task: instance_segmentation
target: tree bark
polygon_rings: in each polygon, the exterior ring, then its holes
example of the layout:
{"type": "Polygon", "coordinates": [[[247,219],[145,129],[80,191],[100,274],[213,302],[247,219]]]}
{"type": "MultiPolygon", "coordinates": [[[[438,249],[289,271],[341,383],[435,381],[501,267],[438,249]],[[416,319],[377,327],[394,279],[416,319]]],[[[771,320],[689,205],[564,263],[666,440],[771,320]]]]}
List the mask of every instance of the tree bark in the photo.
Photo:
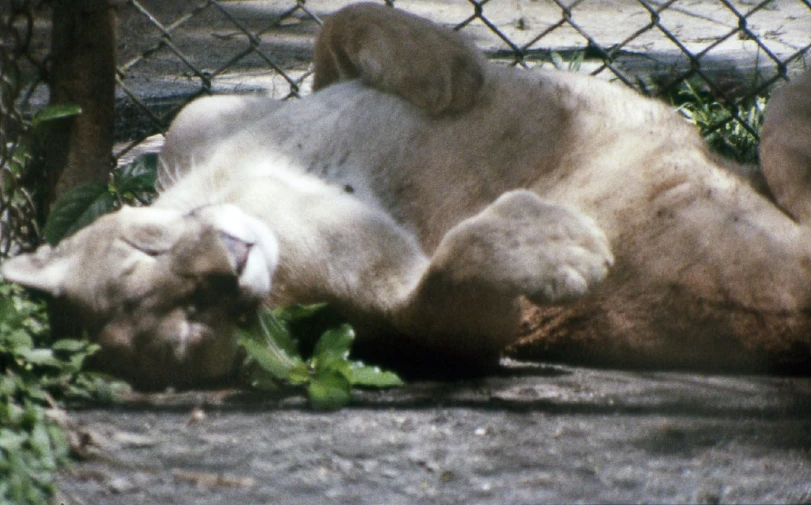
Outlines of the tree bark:
{"type": "Polygon", "coordinates": [[[46,215],[54,200],[76,185],[93,180],[106,181],[112,164],[115,88],[115,18],[113,9],[108,0],[54,0],[50,79],[50,105],[72,103],[81,106],[82,112],[79,116],[47,122],[42,131],[40,147],[46,186],[41,207],[42,219],[46,215]]]}

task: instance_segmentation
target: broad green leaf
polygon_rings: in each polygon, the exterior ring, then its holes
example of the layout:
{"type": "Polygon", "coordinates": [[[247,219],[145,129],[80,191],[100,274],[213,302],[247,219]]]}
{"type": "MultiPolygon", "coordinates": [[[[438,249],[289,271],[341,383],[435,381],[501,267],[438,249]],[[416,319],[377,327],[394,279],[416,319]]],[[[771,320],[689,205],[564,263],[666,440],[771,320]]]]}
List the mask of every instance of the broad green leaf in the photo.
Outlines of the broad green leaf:
{"type": "Polygon", "coordinates": [[[289,331],[286,321],[279,316],[278,309],[273,311],[266,308],[262,307],[259,312],[257,332],[262,335],[269,341],[268,345],[277,347],[288,356],[300,359],[300,355],[297,343],[289,331]]]}
{"type": "Polygon", "coordinates": [[[351,386],[348,380],[340,373],[335,372],[322,374],[312,379],[308,388],[308,395],[310,403],[313,407],[320,409],[331,410],[337,409],[343,407],[351,401],[351,386]]]}
{"type": "Polygon", "coordinates": [[[51,446],[51,439],[44,423],[40,422],[33,427],[29,441],[30,446],[38,453],[40,464],[49,469],[55,469],[56,463],[56,459],[51,446]]]}
{"type": "Polygon", "coordinates": [[[14,403],[9,403],[6,406],[5,417],[4,421],[11,425],[15,425],[21,422],[24,415],[24,409],[18,405],[14,403]]]}
{"type": "Polygon", "coordinates": [[[22,349],[19,354],[20,356],[30,363],[37,365],[59,366],[61,363],[54,355],[52,349],[22,349]]]}
{"type": "Polygon", "coordinates": [[[32,121],[34,128],[36,128],[42,123],[58,119],[75,116],[81,114],[82,110],[79,105],[71,103],[64,103],[62,104],[49,105],[36,113],[32,121]]]}
{"type": "Polygon", "coordinates": [[[64,359],[62,367],[64,372],[73,373],[77,373],[81,370],[86,359],[101,347],[95,346],[97,347],[88,347],[86,350],[74,352],[68,355],[67,359],[64,359]]]}
{"type": "Polygon", "coordinates": [[[350,349],[355,336],[354,331],[349,324],[344,324],[337,328],[326,331],[321,337],[317,343],[314,351],[313,358],[320,361],[347,360],[349,355],[350,349]]]}
{"type": "Polygon", "coordinates": [[[289,321],[296,321],[311,318],[328,306],[324,303],[310,305],[297,304],[287,307],[276,309],[274,312],[277,318],[289,321]]]}
{"type": "Polygon", "coordinates": [[[245,330],[240,330],[240,335],[237,342],[244,347],[251,358],[263,369],[279,380],[287,380],[291,370],[301,362],[299,358],[286,355],[280,348],[274,348],[265,344],[264,342],[257,340],[245,330]]]}
{"type": "Polygon", "coordinates": [[[0,432],[0,449],[4,449],[13,452],[19,451],[22,446],[22,444],[26,442],[28,438],[27,434],[18,432],[10,429],[2,429],[0,432]]]}
{"type": "Polygon", "coordinates": [[[3,344],[9,346],[7,347],[15,352],[19,352],[21,349],[30,348],[34,345],[31,337],[26,331],[20,330],[11,330],[3,336],[3,344]]]}
{"type": "Polygon", "coordinates": [[[66,193],[56,202],[49,215],[43,232],[47,241],[53,245],[92,222],[100,216],[115,210],[117,203],[115,196],[108,191],[107,184],[97,181],[92,181],[73,188],[66,193]]]}
{"type": "Polygon", "coordinates": [[[324,375],[328,375],[334,373],[339,373],[352,385],[352,376],[353,374],[351,364],[347,359],[327,355],[320,358],[314,358],[311,360],[313,372],[316,377],[324,375]]]}
{"type": "Polygon", "coordinates": [[[48,422],[46,426],[51,443],[53,452],[58,462],[68,461],[67,460],[70,454],[70,443],[65,433],[60,426],[52,422],[48,422]]]}
{"type": "Polygon", "coordinates": [[[0,400],[6,399],[10,397],[16,393],[18,389],[16,383],[14,379],[6,375],[2,375],[0,378],[0,400]]]}
{"type": "Polygon", "coordinates": [[[114,179],[119,192],[124,193],[151,193],[155,192],[155,185],[157,174],[157,163],[158,155],[155,153],[149,153],[141,156],[136,159],[131,163],[121,168],[115,172],[114,179]]]}
{"type": "Polygon", "coordinates": [[[34,385],[26,384],[25,387],[20,387],[21,390],[26,389],[29,399],[39,404],[44,404],[48,402],[50,398],[47,392],[39,385],[34,385]]]}
{"type": "Polygon", "coordinates": [[[347,324],[335,325],[336,313],[324,305],[301,305],[271,310],[261,309],[253,328],[238,330],[238,341],[246,350],[250,361],[259,366],[249,372],[254,387],[260,387],[270,378],[261,374],[265,372],[274,378],[295,386],[306,386],[311,406],[323,409],[337,409],[350,401],[352,384],[370,387],[391,387],[404,384],[395,374],[349,361],[350,349],[355,337],[353,329],[347,324]],[[315,344],[312,357],[306,362],[301,358],[298,347],[301,330],[311,334],[318,327],[331,328],[320,332],[321,336],[315,344]]]}
{"type": "Polygon", "coordinates": [[[7,294],[3,293],[4,298],[0,298],[0,324],[5,324],[11,327],[15,327],[19,325],[22,318],[18,312],[11,294],[7,294]]]}
{"type": "Polygon", "coordinates": [[[312,375],[309,366],[305,363],[301,363],[290,370],[288,377],[288,381],[294,385],[303,385],[308,383],[312,380],[312,375]]]}
{"type": "Polygon", "coordinates": [[[378,367],[365,365],[361,362],[355,362],[351,364],[352,375],[351,382],[353,386],[359,386],[381,388],[395,387],[404,385],[404,383],[397,374],[389,371],[383,371],[378,367]]]}
{"type": "Polygon", "coordinates": [[[51,348],[56,351],[73,352],[73,353],[87,350],[89,346],[89,343],[85,341],[70,339],[61,339],[55,342],[54,342],[51,348]]]}

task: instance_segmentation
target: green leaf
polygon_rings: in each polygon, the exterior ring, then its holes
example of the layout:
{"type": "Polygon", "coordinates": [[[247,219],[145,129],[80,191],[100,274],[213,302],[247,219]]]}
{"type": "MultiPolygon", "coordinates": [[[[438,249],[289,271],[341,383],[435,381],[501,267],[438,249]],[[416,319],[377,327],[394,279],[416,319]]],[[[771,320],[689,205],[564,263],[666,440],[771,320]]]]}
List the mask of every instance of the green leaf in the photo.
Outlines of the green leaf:
{"type": "Polygon", "coordinates": [[[56,463],[56,458],[53,452],[51,444],[51,439],[44,423],[38,423],[33,427],[29,441],[30,446],[37,452],[40,459],[40,464],[50,469],[55,469],[56,463]]]}
{"type": "Polygon", "coordinates": [[[0,399],[7,401],[11,401],[7,398],[15,394],[17,387],[14,379],[6,375],[4,376],[0,376],[0,399]]]}
{"type": "Polygon", "coordinates": [[[329,378],[336,374],[342,375],[350,388],[353,374],[350,361],[348,361],[351,345],[355,337],[354,330],[346,323],[337,328],[326,331],[317,342],[311,361],[316,381],[320,381],[323,376],[329,378]]]}
{"type": "Polygon", "coordinates": [[[27,348],[31,348],[33,345],[33,339],[28,333],[22,330],[10,330],[3,337],[3,344],[8,346],[9,349],[15,352],[19,352],[20,349],[27,348]]]}
{"type": "Polygon", "coordinates": [[[274,311],[279,319],[285,321],[287,329],[294,338],[298,347],[304,356],[311,357],[317,340],[327,331],[335,328],[346,322],[345,318],[331,307],[325,304],[315,305],[297,305],[284,309],[278,309],[274,311]]]}
{"type": "Polygon", "coordinates": [[[22,318],[16,307],[11,293],[4,293],[1,295],[5,298],[0,298],[0,323],[6,324],[10,327],[15,327],[19,325],[22,318]]]}
{"type": "Polygon", "coordinates": [[[27,441],[28,437],[27,434],[14,431],[10,429],[2,429],[0,432],[0,448],[12,452],[19,451],[23,444],[27,441]]]}
{"type": "Polygon", "coordinates": [[[70,443],[65,433],[60,426],[52,422],[47,422],[46,427],[50,440],[53,452],[59,463],[66,462],[70,455],[70,443]]]}
{"type": "Polygon", "coordinates": [[[577,51],[574,55],[573,59],[569,62],[568,66],[568,70],[572,72],[577,72],[581,69],[585,56],[585,51],[577,51]]]}
{"type": "Polygon", "coordinates": [[[92,181],[73,188],[66,193],[56,202],[49,215],[43,231],[46,239],[50,244],[55,245],[61,240],[89,224],[102,215],[115,210],[117,203],[114,195],[109,192],[107,184],[97,181],[92,181]]]}
{"type": "Polygon", "coordinates": [[[18,405],[13,403],[9,403],[6,407],[5,417],[4,421],[5,421],[10,425],[15,425],[21,422],[25,412],[23,408],[18,405]]]}
{"type": "Polygon", "coordinates": [[[114,175],[115,184],[121,193],[154,193],[157,174],[157,165],[158,155],[155,153],[149,153],[140,156],[131,163],[117,170],[114,175]]]}
{"type": "Polygon", "coordinates": [[[90,344],[86,341],[77,340],[71,339],[61,339],[53,343],[51,347],[54,351],[58,351],[71,352],[73,353],[85,351],[87,350],[90,344]]]}
{"type": "Polygon", "coordinates": [[[100,346],[96,345],[94,346],[88,346],[85,350],[72,352],[68,354],[67,358],[63,362],[62,367],[65,373],[76,373],[81,371],[85,361],[88,357],[96,352],[100,349],[100,346]]]}
{"type": "Polygon", "coordinates": [[[301,360],[297,342],[293,337],[289,330],[285,316],[280,314],[278,309],[273,311],[263,307],[259,310],[258,323],[258,332],[265,337],[269,345],[277,348],[287,356],[301,360]]]}
{"type": "Polygon", "coordinates": [[[278,318],[290,322],[292,322],[312,318],[327,307],[327,303],[322,303],[318,304],[311,304],[307,305],[301,304],[297,304],[277,309],[274,311],[274,315],[278,318]]]}
{"type": "Polygon", "coordinates": [[[352,385],[380,388],[384,388],[395,387],[404,385],[404,383],[398,375],[389,371],[383,371],[378,367],[365,365],[361,362],[355,362],[351,364],[352,376],[351,381],[352,385]]]}
{"type": "Polygon", "coordinates": [[[333,410],[343,407],[351,401],[351,384],[344,375],[338,372],[330,372],[321,374],[313,378],[310,383],[308,389],[308,393],[310,404],[315,408],[327,410],[333,410]]]}
{"type": "Polygon", "coordinates": [[[79,105],[71,103],[50,105],[37,112],[33,118],[32,125],[36,128],[42,123],[58,119],[76,116],[82,113],[82,109],[79,105]]]}
{"type": "Polygon", "coordinates": [[[289,371],[288,380],[291,384],[296,385],[302,385],[307,384],[311,381],[312,377],[310,367],[305,363],[301,363],[289,371]]]}
{"type": "Polygon", "coordinates": [[[253,327],[238,329],[238,341],[246,350],[248,357],[246,364],[254,367],[247,370],[253,387],[261,387],[268,382],[267,373],[275,380],[279,380],[295,386],[306,386],[311,406],[322,409],[337,409],[347,404],[351,399],[351,389],[354,384],[370,387],[392,387],[404,384],[397,375],[362,363],[349,361],[350,350],[356,334],[349,324],[339,324],[335,327],[336,313],[323,304],[313,305],[300,305],[272,310],[261,309],[253,327]],[[315,344],[311,358],[305,362],[299,352],[300,331],[310,333],[329,324],[315,344]]]}
{"type": "Polygon", "coordinates": [[[39,365],[58,366],[62,364],[54,355],[52,350],[48,349],[24,349],[20,351],[19,355],[31,364],[39,365]]]}
{"type": "Polygon", "coordinates": [[[284,352],[277,348],[273,348],[260,341],[256,340],[244,330],[240,330],[240,334],[238,338],[238,343],[244,347],[250,357],[264,370],[277,379],[282,380],[287,380],[292,369],[300,363],[300,359],[284,355],[284,352]]]}
{"type": "Polygon", "coordinates": [[[353,372],[352,373],[351,363],[346,359],[331,357],[327,357],[324,359],[319,359],[313,358],[311,361],[311,367],[313,375],[317,377],[325,374],[340,373],[351,385],[353,372]]]}
{"type": "Polygon", "coordinates": [[[556,52],[551,52],[550,54],[550,58],[555,68],[561,70],[565,68],[565,62],[560,54],[556,52]]]}
{"type": "Polygon", "coordinates": [[[322,361],[347,360],[349,355],[350,349],[355,336],[354,331],[351,326],[347,324],[343,324],[338,328],[326,331],[321,337],[317,343],[312,358],[322,361]]]}

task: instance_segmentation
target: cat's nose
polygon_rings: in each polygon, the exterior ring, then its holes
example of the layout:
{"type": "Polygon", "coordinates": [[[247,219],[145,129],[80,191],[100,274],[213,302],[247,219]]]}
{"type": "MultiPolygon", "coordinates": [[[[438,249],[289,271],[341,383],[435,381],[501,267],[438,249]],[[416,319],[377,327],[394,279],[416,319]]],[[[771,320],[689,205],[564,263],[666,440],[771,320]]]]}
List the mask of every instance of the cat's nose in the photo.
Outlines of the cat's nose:
{"type": "Polygon", "coordinates": [[[221,240],[227,250],[230,262],[233,269],[237,276],[241,275],[247,263],[251,249],[254,244],[237,238],[221,231],[221,240]]]}

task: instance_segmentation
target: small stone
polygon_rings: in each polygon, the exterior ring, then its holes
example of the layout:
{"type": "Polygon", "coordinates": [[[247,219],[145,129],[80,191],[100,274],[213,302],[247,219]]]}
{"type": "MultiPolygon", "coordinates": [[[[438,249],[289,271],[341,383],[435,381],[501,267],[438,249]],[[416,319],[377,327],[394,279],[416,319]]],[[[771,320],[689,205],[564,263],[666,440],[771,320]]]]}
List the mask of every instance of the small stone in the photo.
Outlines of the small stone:
{"type": "Polygon", "coordinates": [[[129,493],[135,490],[136,486],[132,482],[125,478],[119,477],[120,478],[115,478],[109,482],[108,486],[111,492],[115,494],[124,494],[129,493]]]}
{"type": "Polygon", "coordinates": [[[207,415],[202,408],[194,408],[190,413],[189,417],[186,423],[186,426],[199,423],[204,421],[207,419],[207,415]]]}

